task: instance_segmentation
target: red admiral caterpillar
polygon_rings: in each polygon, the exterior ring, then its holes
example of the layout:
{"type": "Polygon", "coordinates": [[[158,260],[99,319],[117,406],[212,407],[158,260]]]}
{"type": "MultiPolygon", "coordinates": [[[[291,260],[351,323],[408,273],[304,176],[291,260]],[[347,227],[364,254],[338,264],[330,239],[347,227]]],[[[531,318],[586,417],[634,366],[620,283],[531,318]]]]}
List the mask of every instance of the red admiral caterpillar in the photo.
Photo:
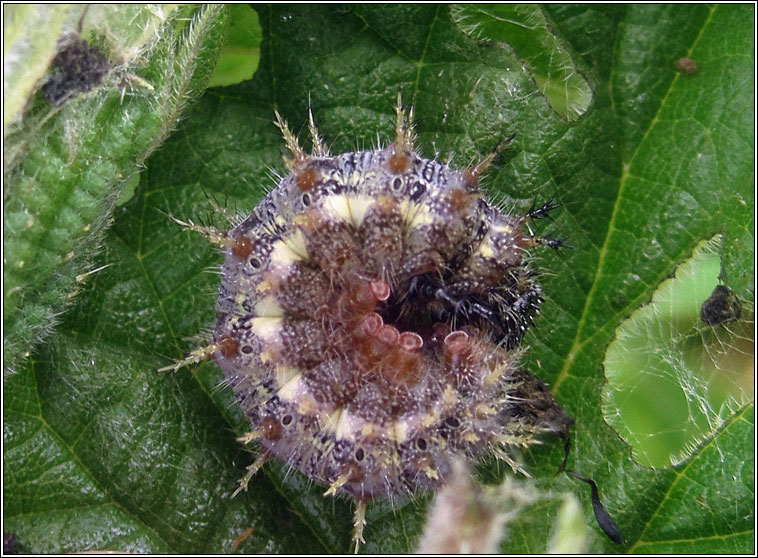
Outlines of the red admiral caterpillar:
{"type": "Polygon", "coordinates": [[[309,118],[314,153],[307,154],[277,112],[277,122],[292,157],[285,161],[290,171],[247,217],[229,232],[179,221],[185,227],[202,233],[225,251],[213,342],[167,370],[211,356],[220,366],[252,428],[241,440],[260,443],[261,452],[240,483],[239,492],[267,459],[276,458],[327,488],[325,495],[347,494],[355,501],[354,540],[356,551],[361,541],[367,503],[373,499],[413,493],[445,484],[456,459],[472,460],[491,453],[518,469],[509,451],[534,444],[542,433],[553,433],[567,439],[571,420],[538,377],[519,367],[518,345],[542,303],[541,290],[526,262],[527,250],[544,245],[558,249],[562,241],[533,235],[528,224],[557,207],[551,201],[521,216],[509,215],[487,201],[477,182],[511,137],[472,168],[458,171],[414,152],[412,110],[405,114],[398,99],[395,142],[383,149],[330,155],[309,118]]]}

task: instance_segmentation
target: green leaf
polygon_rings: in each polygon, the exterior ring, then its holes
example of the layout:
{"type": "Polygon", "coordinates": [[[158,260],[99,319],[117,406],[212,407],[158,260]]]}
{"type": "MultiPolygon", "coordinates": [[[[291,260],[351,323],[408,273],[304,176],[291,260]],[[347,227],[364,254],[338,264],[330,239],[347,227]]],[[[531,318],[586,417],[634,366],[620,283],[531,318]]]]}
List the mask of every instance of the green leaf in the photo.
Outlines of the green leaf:
{"type": "Polygon", "coordinates": [[[56,51],[56,43],[71,5],[53,5],[9,4],[3,5],[4,61],[3,100],[3,137],[11,124],[16,123],[32,89],[45,72],[56,51]]]}
{"type": "Polygon", "coordinates": [[[721,427],[724,417],[730,417],[745,405],[753,401],[754,368],[754,320],[751,307],[741,311],[739,319],[730,318],[719,324],[705,324],[701,317],[701,310],[716,288],[720,271],[719,249],[721,245],[720,236],[702,242],[696,247],[692,257],[677,268],[675,278],[665,280],[653,295],[651,302],[637,310],[617,328],[615,340],[608,347],[604,363],[608,383],[603,390],[603,410],[606,419],[632,447],[634,457],[639,463],[649,466],[662,466],[683,462],[703,439],[710,437],[721,427]]]}
{"type": "Polygon", "coordinates": [[[739,461],[726,456],[741,453],[746,456],[753,451],[754,433],[754,407],[750,405],[732,416],[717,436],[702,446],[688,463],[677,467],[667,487],[667,495],[653,506],[646,525],[635,542],[628,549],[629,553],[698,553],[708,554],[751,553],[754,543],[754,521],[745,499],[752,499],[755,484],[753,459],[739,461]],[[729,474],[724,474],[725,467],[729,474]]]}
{"type": "MultiPolygon", "coordinates": [[[[11,370],[52,330],[58,316],[77,293],[81,285],[96,268],[91,265],[121,188],[175,125],[185,104],[203,88],[215,63],[224,28],[223,7],[192,8],[177,12],[173,9],[126,5],[99,7],[85,12],[86,28],[97,37],[89,44],[107,58],[119,60],[101,83],[92,83],[90,93],[72,91],[61,108],[54,107],[40,94],[25,100],[30,105],[25,118],[6,138],[4,149],[4,288],[3,299],[5,370],[11,370]],[[164,22],[171,12],[175,16],[164,22]]],[[[15,53],[31,64],[38,58],[36,51],[15,53]]],[[[29,27],[34,27],[33,14],[24,20],[29,27]]],[[[62,42],[72,41],[70,32],[62,42]]],[[[81,60],[73,66],[87,66],[81,60]]]]}
{"type": "Polygon", "coordinates": [[[249,5],[230,5],[228,9],[230,13],[230,27],[226,44],[222,47],[218,63],[209,83],[210,87],[233,85],[251,79],[259,64],[262,33],[257,14],[249,5]]]}
{"type": "Polygon", "coordinates": [[[569,53],[550,29],[544,13],[538,5],[520,4],[469,4],[451,6],[452,17],[463,31],[474,38],[498,41],[510,45],[525,62],[539,89],[546,97],[552,108],[563,117],[572,120],[579,118],[589,108],[593,95],[589,84],[574,63],[569,53]]]}
{"type": "MultiPolygon", "coordinates": [[[[572,247],[557,254],[535,251],[547,302],[527,338],[526,366],[547,381],[561,404],[576,419],[569,467],[598,482],[601,498],[626,540],[622,547],[609,542],[595,524],[588,487],[555,473],[563,457],[562,444],[549,441],[527,452],[524,464],[541,492],[576,494],[589,521],[589,552],[753,552],[753,405],[726,416],[724,425],[682,465],[654,470],[635,464],[630,449],[604,421],[601,406],[604,354],[620,321],[644,304],[701,240],[724,233],[726,280],[744,300],[751,300],[753,237],[753,20],[750,6],[550,5],[541,9],[553,32],[591,86],[596,98],[582,118],[569,122],[555,112],[509,44],[478,40],[461,31],[445,5],[356,6],[256,6],[263,31],[260,66],[251,82],[207,91],[186,114],[181,126],[148,161],[135,197],[117,208],[94,266],[109,266],[90,278],[57,331],[5,384],[5,527],[27,552],[105,549],[179,553],[236,552],[338,553],[350,550],[351,505],[322,497],[323,488],[275,463],[265,465],[244,495],[228,499],[252,458],[234,440],[246,424],[214,364],[206,363],[168,375],[155,372],[198,344],[190,338],[213,327],[218,277],[209,272],[222,258],[203,238],[179,230],[165,214],[228,227],[213,202],[246,214],[272,185],[270,169],[282,174],[282,141],[272,121],[276,106],[298,132],[307,124],[308,95],[320,132],[336,153],[392,140],[397,92],[416,107],[419,150],[462,166],[491,151],[502,136],[519,133],[490,172],[484,186],[516,213],[552,198],[564,204],[552,222],[537,222],[538,232],[563,236],[572,247]],[[699,65],[695,75],[678,73],[674,62],[687,55],[699,65]]],[[[431,496],[421,495],[411,503],[378,501],[368,506],[365,552],[403,553],[416,549],[431,496]]],[[[547,551],[562,497],[528,506],[510,526],[500,549],[511,554],[547,551]]],[[[482,481],[497,482],[505,472],[487,460],[476,469],[482,481]]]]}

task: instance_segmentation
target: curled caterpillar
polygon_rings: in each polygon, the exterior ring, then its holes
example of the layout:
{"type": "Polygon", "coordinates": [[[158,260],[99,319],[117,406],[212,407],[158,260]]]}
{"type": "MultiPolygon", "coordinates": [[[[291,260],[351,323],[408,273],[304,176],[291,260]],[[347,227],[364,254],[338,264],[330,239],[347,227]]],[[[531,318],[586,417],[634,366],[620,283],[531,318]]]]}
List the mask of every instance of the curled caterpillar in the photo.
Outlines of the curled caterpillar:
{"type": "Polygon", "coordinates": [[[384,149],[330,155],[310,118],[313,153],[306,153],[278,113],[277,122],[291,155],[285,162],[290,171],[241,223],[228,232],[179,221],[186,227],[204,234],[225,251],[213,342],[171,368],[210,357],[220,366],[252,428],[241,440],[260,444],[261,452],[240,483],[238,493],[266,460],[274,457],[327,488],[325,495],[347,494],[356,502],[353,539],[356,551],[361,541],[368,501],[440,487],[449,476],[455,459],[473,460],[491,453],[518,469],[510,451],[530,445],[547,432],[567,439],[571,420],[538,377],[519,367],[520,342],[542,303],[541,288],[528,264],[527,251],[542,246],[560,248],[562,241],[533,235],[528,224],[557,207],[551,201],[520,216],[509,215],[487,200],[478,180],[512,137],[470,169],[458,170],[421,156],[414,149],[412,110],[406,113],[398,97],[395,141],[384,149]]]}

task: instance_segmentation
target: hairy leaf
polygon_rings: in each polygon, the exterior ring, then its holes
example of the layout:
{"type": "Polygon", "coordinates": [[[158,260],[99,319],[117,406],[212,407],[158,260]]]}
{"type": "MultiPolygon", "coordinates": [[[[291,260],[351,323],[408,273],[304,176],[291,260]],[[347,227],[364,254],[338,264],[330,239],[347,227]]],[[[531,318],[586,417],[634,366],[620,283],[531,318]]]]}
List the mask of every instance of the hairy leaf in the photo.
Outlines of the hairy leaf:
{"type": "MultiPolygon", "coordinates": [[[[146,157],[159,145],[175,125],[186,103],[202,90],[215,63],[224,28],[223,7],[191,8],[178,12],[166,23],[167,9],[128,5],[102,7],[76,16],[83,23],[88,16],[96,27],[91,36],[80,36],[76,27],[60,39],[58,46],[63,62],[57,64],[47,83],[59,83],[45,92],[54,106],[41,93],[29,98],[27,115],[4,140],[4,273],[3,316],[5,329],[4,368],[10,371],[51,331],[63,309],[70,303],[89,274],[98,268],[89,265],[98,249],[123,183],[140,168],[146,157]],[[102,72],[80,72],[94,65],[113,65],[102,72]],[[71,44],[84,46],[67,49],[71,44]]],[[[30,63],[40,55],[34,50],[24,54],[30,63]]],[[[33,27],[34,12],[25,19],[27,25],[33,27]]]]}
{"type": "MultiPolygon", "coordinates": [[[[420,150],[463,167],[492,150],[500,139],[516,132],[516,139],[491,169],[484,185],[510,210],[521,213],[552,198],[563,204],[552,222],[537,222],[539,232],[565,237],[572,248],[557,254],[535,253],[547,301],[525,342],[531,346],[524,364],[547,381],[559,401],[576,420],[569,467],[598,482],[601,498],[625,539],[624,546],[611,543],[595,525],[588,487],[555,473],[563,457],[562,444],[549,441],[527,452],[524,463],[540,493],[575,493],[588,520],[587,549],[596,552],[753,552],[753,404],[726,416],[724,425],[682,465],[653,470],[634,463],[630,449],[605,422],[601,411],[604,354],[620,321],[641,306],[703,239],[724,233],[726,278],[744,299],[751,300],[753,227],[753,20],[751,6],[555,5],[540,8],[552,32],[593,89],[593,104],[581,118],[570,122],[555,112],[506,36],[483,42],[462,31],[445,5],[257,6],[263,33],[259,68],[251,82],[206,91],[179,128],[149,160],[134,198],[117,208],[95,266],[109,266],[91,277],[58,330],[5,384],[5,523],[25,552],[103,549],[182,553],[233,552],[341,553],[350,550],[351,503],[322,498],[323,489],[274,463],[264,466],[244,495],[228,498],[252,457],[234,439],[246,425],[212,362],[167,375],[155,371],[187,353],[213,324],[220,255],[202,238],[180,230],[166,215],[228,227],[216,205],[246,214],[272,185],[271,174],[283,172],[283,143],[272,121],[276,106],[298,132],[305,128],[309,101],[321,133],[335,153],[392,141],[397,90],[415,107],[420,150]],[[684,56],[697,62],[697,73],[680,74],[675,62],[684,56]]],[[[375,502],[368,508],[365,552],[405,553],[416,549],[431,497],[422,493],[411,502],[375,502]]],[[[507,553],[543,553],[550,547],[562,496],[530,505],[510,524],[500,548],[507,553]]],[[[487,460],[476,469],[482,482],[497,482],[506,472],[487,460]]]]}

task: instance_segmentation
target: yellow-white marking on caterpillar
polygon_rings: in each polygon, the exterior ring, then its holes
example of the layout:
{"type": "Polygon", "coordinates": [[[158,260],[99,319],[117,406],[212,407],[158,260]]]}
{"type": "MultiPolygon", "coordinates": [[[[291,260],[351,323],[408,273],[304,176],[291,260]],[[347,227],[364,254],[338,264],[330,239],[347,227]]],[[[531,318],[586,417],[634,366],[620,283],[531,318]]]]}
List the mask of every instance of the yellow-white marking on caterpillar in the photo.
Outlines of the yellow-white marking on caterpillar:
{"type": "Polygon", "coordinates": [[[434,217],[431,211],[424,205],[422,205],[403,200],[400,205],[404,218],[407,227],[412,229],[433,223],[434,221],[434,217]]]}
{"type": "Polygon", "coordinates": [[[324,431],[332,433],[336,433],[338,428],[339,423],[344,410],[343,408],[338,408],[330,413],[325,413],[321,415],[319,419],[321,427],[324,431]]]}
{"type": "Polygon", "coordinates": [[[492,247],[489,243],[482,242],[474,252],[471,257],[475,257],[477,256],[485,258],[492,258],[494,255],[494,251],[492,247]]]}
{"type": "Polygon", "coordinates": [[[279,389],[277,393],[281,400],[286,401],[290,401],[294,400],[298,398],[299,392],[299,388],[300,380],[302,376],[300,374],[296,374],[279,389]]]}
{"type": "Polygon", "coordinates": [[[281,214],[277,214],[274,219],[274,226],[267,227],[270,234],[275,235],[278,228],[279,229],[286,229],[289,223],[287,221],[281,214]]]}
{"type": "Polygon", "coordinates": [[[282,401],[296,402],[298,412],[302,415],[313,415],[318,409],[318,403],[309,391],[301,373],[295,369],[287,367],[277,367],[277,379],[285,380],[282,386],[277,393],[282,401]],[[291,375],[287,380],[287,374],[291,375]]]}
{"type": "Polygon", "coordinates": [[[462,437],[463,441],[474,443],[478,441],[479,439],[478,435],[474,432],[466,432],[462,437]]]}
{"type": "Polygon", "coordinates": [[[337,440],[344,439],[352,441],[355,441],[355,425],[354,423],[356,418],[351,415],[346,409],[340,416],[335,433],[335,437],[337,440]]]}
{"type": "Polygon", "coordinates": [[[493,371],[484,378],[485,385],[493,384],[499,381],[504,375],[508,370],[508,365],[506,364],[502,366],[497,366],[493,371]]]}
{"type": "Polygon", "coordinates": [[[319,407],[318,403],[310,391],[309,392],[304,382],[299,382],[298,397],[298,411],[301,415],[308,416],[316,415],[319,407]]]}
{"type": "Polygon", "coordinates": [[[420,423],[422,427],[427,428],[438,422],[440,417],[440,411],[437,404],[435,405],[433,410],[429,413],[421,417],[420,423]]]}
{"type": "Polygon", "coordinates": [[[422,470],[427,477],[434,480],[438,480],[439,479],[439,475],[437,471],[427,464],[426,466],[422,468],[422,470]]]}
{"type": "Polygon", "coordinates": [[[322,207],[331,213],[331,215],[345,222],[349,223],[352,221],[350,204],[347,196],[342,194],[333,194],[325,197],[322,202],[322,207]]]}
{"type": "Polygon", "coordinates": [[[370,422],[363,422],[360,430],[363,437],[369,438],[373,438],[377,437],[383,433],[384,429],[380,426],[370,422]]]}
{"type": "Polygon", "coordinates": [[[357,228],[361,226],[365,218],[365,216],[369,208],[375,203],[375,199],[373,197],[365,195],[358,195],[356,196],[352,196],[348,199],[352,223],[357,228]]]}
{"type": "Polygon", "coordinates": [[[514,234],[514,228],[509,224],[499,224],[493,223],[488,234],[490,236],[492,236],[492,233],[502,233],[510,236],[514,234]]]}
{"type": "Polygon", "coordinates": [[[491,406],[482,403],[477,405],[475,409],[475,415],[479,417],[489,416],[495,414],[495,409],[491,406]]]}
{"type": "MultiPolygon", "coordinates": [[[[266,344],[279,344],[279,335],[283,321],[281,317],[255,317],[250,320],[251,324],[251,329],[254,334],[266,344]]],[[[273,347],[268,347],[262,351],[260,357],[262,362],[268,362],[274,355],[271,350],[265,350],[273,347]]]]}
{"type": "Polygon", "coordinates": [[[274,243],[271,255],[271,262],[285,268],[297,261],[307,259],[308,255],[304,237],[301,230],[297,229],[289,235],[281,239],[274,243]]]}
{"type": "Polygon", "coordinates": [[[444,408],[452,408],[458,399],[458,395],[456,390],[452,386],[448,385],[445,389],[442,399],[443,404],[444,408]]]}
{"type": "Polygon", "coordinates": [[[260,317],[282,317],[285,315],[285,311],[279,304],[275,297],[270,295],[259,300],[254,307],[254,313],[260,317]]]}
{"type": "Polygon", "coordinates": [[[399,444],[405,442],[408,438],[409,425],[407,420],[401,420],[394,422],[390,431],[390,436],[393,441],[399,444]]]}
{"type": "MultiPolygon", "coordinates": [[[[256,289],[258,292],[263,293],[271,290],[274,286],[271,281],[267,279],[263,279],[257,284],[256,289]]],[[[242,296],[245,301],[249,296],[248,294],[243,292],[238,296],[242,296]]]]}
{"type": "Polygon", "coordinates": [[[284,386],[289,383],[292,379],[301,375],[301,371],[297,368],[285,365],[281,365],[275,367],[276,378],[278,385],[284,386]]]}

